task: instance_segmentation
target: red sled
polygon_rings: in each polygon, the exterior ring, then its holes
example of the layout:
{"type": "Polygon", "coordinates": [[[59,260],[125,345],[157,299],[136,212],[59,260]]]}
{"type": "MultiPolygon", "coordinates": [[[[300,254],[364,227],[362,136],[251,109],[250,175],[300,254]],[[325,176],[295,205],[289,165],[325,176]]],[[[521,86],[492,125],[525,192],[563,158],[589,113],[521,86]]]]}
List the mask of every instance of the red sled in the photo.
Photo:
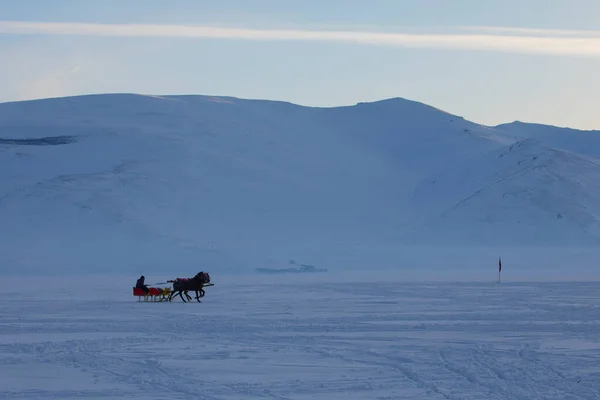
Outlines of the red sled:
{"type": "Polygon", "coordinates": [[[164,289],[154,288],[150,288],[147,294],[143,289],[133,287],[133,295],[137,297],[140,302],[142,298],[146,301],[165,301],[170,293],[170,288],[164,289]]]}

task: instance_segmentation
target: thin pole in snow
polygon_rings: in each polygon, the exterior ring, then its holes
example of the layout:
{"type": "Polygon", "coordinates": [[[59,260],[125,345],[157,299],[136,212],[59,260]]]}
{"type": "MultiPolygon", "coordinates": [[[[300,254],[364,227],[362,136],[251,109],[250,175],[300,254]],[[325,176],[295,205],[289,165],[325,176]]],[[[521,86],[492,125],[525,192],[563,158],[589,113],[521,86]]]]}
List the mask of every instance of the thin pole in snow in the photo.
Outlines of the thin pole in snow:
{"type": "Polygon", "coordinates": [[[502,282],[501,281],[501,276],[502,266],[501,257],[499,257],[498,266],[498,283],[502,282]]]}

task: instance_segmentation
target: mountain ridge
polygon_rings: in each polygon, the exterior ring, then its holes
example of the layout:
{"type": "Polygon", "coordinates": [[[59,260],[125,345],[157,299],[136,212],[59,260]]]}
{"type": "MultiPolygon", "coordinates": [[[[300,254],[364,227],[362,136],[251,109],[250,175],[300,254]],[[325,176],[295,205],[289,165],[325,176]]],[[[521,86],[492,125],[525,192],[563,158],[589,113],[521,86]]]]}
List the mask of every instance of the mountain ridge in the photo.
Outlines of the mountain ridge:
{"type": "Polygon", "coordinates": [[[158,99],[159,100],[181,101],[187,99],[202,99],[217,102],[237,101],[246,102],[255,102],[288,105],[301,108],[319,110],[327,110],[348,108],[369,105],[375,105],[389,103],[405,103],[417,105],[445,114],[452,117],[471,122],[476,125],[491,128],[530,127],[551,128],[564,131],[595,133],[600,133],[600,129],[582,129],[536,122],[530,122],[517,120],[491,125],[484,124],[471,121],[462,116],[453,113],[442,108],[431,105],[424,102],[398,96],[379,99],[371,101],[360,101],[352,104],[327,106],[314,106],[296,103],[285,100],[277,100],[265,98],[252,98],[228,95],[194,94],[149,94],[130,92],[110,92],[108,93],[95,93],[76,95],[61,96],[23,100],[12,100],[0,102],[0,106],[9,105],[42,103],[46,103],[50,101],[63,101],[99,98],[121,97],[158,99]]]}

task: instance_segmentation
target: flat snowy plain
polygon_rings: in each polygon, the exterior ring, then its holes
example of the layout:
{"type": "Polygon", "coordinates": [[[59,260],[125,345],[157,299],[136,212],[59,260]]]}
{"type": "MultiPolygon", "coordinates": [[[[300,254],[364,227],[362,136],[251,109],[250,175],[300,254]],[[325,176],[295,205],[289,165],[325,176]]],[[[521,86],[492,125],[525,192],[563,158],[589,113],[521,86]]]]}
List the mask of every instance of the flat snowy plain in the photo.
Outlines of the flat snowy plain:
{"type": "Polygon", "coordinates": [[[412,282],[400,281],[336,282],[323,276],[313,283],[310,276],[269,277],[267,283],[260,283],[258,277],[215,279],[202,303],[138,303],[131,293],[131,285],[124,277],[52,278],[7,278],[0,295],[0,399],[13,399],[449,399],[600,399],[600,284],[564,282],[412,282]]]}

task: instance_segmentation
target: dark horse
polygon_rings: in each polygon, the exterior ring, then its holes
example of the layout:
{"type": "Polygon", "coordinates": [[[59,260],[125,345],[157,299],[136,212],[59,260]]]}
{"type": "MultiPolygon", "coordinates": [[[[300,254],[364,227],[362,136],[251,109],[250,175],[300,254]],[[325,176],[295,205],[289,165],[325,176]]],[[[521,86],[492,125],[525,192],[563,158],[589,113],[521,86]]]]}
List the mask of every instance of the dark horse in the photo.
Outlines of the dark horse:
{"type": "Polygon", "coordinates": [[[169,301],[178,294],[181,298],[183,302],[186,302],[182,294],[185,292],[186,297],[191,301],[191,297],[186,292],[192,290],[195,292],[197,301],[200,302],[200,298],[205,295],[203,288],[204,285],[210,283],[210,275],[206,272],[202,271],[197,274],[192,278],[186,278],[184,279],[180,278],[167,282],[173,283],[173,290],[169,297],[169,301]]]}

